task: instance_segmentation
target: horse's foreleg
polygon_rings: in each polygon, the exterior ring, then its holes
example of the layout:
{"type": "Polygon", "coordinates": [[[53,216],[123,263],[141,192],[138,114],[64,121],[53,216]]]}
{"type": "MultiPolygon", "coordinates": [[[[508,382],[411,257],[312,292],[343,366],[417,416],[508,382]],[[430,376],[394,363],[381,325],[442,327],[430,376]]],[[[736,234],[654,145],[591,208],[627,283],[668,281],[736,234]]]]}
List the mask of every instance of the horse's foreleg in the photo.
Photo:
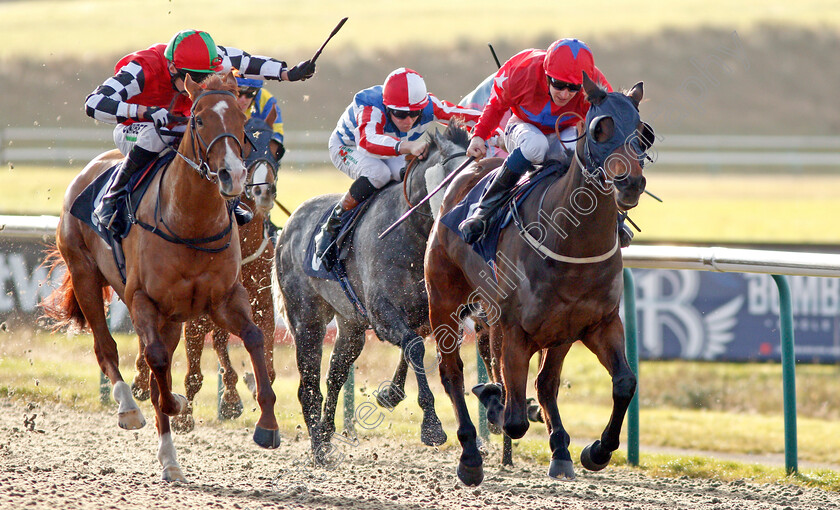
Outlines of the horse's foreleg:
{"type": "MultiPolygon", "coordinates": [[[[220,365],[222,376],[222,381],[224,388],[221,400],[219,413],[222,418],[227,419],[235,419],[242,415],[243,408],[242,400],[236,388],[239,378],[235,370],[232,365],[229,354],[229,346],[230,332],[215,327],[212,332],[212,344],[220,365]]],[[[256,401],[256,390],[255,379],[248,380],[246,373],[246,383],[251,391],[256,401]]]]}
{"type": "Polygon", "coordinates": [[[572,344],[565,344],[547,350],[542,357],[540,367],[535,384],[538,398],[549,433],[549,441],[552,454],[552,458],[549,470],[549,476],[554,478],[571,480],[575,478],[574,468],[568,448],[570,441],[570,437],[563,427],[557,404],[557,400],[561,379],[561,371],[563,362],[572,344]]]}
{"type": "Polygon", "coordinates": [[[381,384],[376,393],[376,399],[378,404],[383,407],[390,410],[394,409],[397,405],[405,399],[405,384],[408,368],[408,363],[402,354],[390,382],[381,384]]]}
{"type": "Polygon", "coordinates": [[[203,384],[203,375],[201,371],[201,358],[203,351],[204,337],[207,331],[207,317],[202,317],[187,323],[184,329],[184,338],[187,363],[187,372],[185,378],[185,391],[188,402],[187,408],[172,420],[172,427],[179,432],[191,432],[196,424],[193,415],[193,403],[195,396],[200,390],[203,384]]]}
{"type": "Polygon", "coordinates": [[[418,386],[418,403],[424,413],[421,429],[421,441],[427,446],[437,446],[446,442],[447,436],[437,415],[434,408],[434,396],[429,386],[426,374],[426,367],[424,363],[425,350],[423,339],[410,330],[403,338],[401,346],[403,357],[411,367],[415,374],[418,386]]]}
{"type": "Polygon", "coordinates": [[[298,390],[298,399],[300,403],[302,412],[310,437],[313,454],[317,455],[322,443],[320,427],[323,399],[320,387],[321,368],[323,345],[327,325],[316,317],[308,317],[304,310],[289,309],[286,314],[290,322],[288,326],[293,335],[295,346],[296,362],[300,380],[298,390]]]}
{"type": "MultiPolygon", "coordinates": [[[[328,443],[335,431],[335,416],[339,392],[347,380],[350,368],[359,356],[364,346],[366,326],[351,323],[337,316],[337,335],[330,361],[327,378],[327,394],[320,423],[321,440],[328,443]]],[[[353,432],[353,424],[347,424],[351,433],[353,432]]],[[[349,397],[345,394],[345,399],[349,397]]],[[[316,456],[316,460],[321,460],[316,456]]]]}
{"type": "Polygon", "coordinates": [[[159,396],[156,403],[162,412],[169,416],[176,415],[185,410],[188,403],[186,398],[181,395],[174,395],[171,391],[171,361],[174,350],[180,340],[181,323],[166,322],[160,325],[161,320],[157,309],[153,301],[143,291],[136,291],[131,302],[133,323],[137,332],[144,344],[144,351],[147,363],[154,377],[150,387],[158,386],[159,396]]]}
{"type": "Polygon", "coordinates": [[[275,448],[279,446],[280,438],[277,422],[274,413],[276,398],[269,379],[265,359],[263,334],[252,320],[248,296],[246,290],[241,284],[237,283],[228,295],[227,299],[214,308],[212,317],[215,323],[240,337],[251,358],[252,366],[256,376],[257,392],[257,401],[261,410],[260,416],[255,427],[254,440],[257,444],[265,448],[275,448]]]}
{"type": "Polygon", "coordinates": [[[502,343],[501,371],[505,393],[504,420],[503,428],[506,434],[513,439],[518,439],[524,436],[529,427],[526,406],[526,392],[529,363],[534,351],[527,338],[526,333],[516,324],[515,326],[504,328],[502,343]]]}
{"type": "Polygon", "coordinates": [[[425,266],[426,270],[425,278],[429,302],[429,311],[430,323],[440,358],[439,366],[441,382],[453,405],[458,425],[457,436],[462,447],[462,452],[457,470],[458,477],[465,484],[471,486],[479,485],[483,479],[482,457],[477,445],[477,431],[471,420],[465,398],[464,388],[463,365],[459,351],[462,336],[457,311],[469,294],[470,290],[459,269],[455,267],[441,248],[435,249],[430,248],[426,256],[425,266]]]}
{"type": "Polygon", "coordinates": [[[599,440],[586,447],[581,454],[581,463],[587,469],[596,471],[602,469],[608,465],[611,455],[619,446],[619,435],[626,411],[635,393],[637,381],[635,375],[630,368],[626,358],[625,351],[624,329],[616,311],[611,321],[607,322],[602,326],[588,333],[582,341],[596,356],[612,377],[613,401],[613,407],[610,419],[599,440]]]}

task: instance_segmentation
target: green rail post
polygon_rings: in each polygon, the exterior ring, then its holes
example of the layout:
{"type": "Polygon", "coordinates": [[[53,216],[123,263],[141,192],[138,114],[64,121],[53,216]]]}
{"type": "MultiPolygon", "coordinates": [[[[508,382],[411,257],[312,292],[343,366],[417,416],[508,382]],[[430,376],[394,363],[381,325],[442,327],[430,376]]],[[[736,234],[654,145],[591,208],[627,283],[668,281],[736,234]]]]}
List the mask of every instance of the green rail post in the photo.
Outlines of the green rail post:
{"type": "Polygon", "coordinates": [[[795,371],[794,332],[790,290],[787,279],[784,275],[773,275],[779,291],[780,307],[781,358],[783,374],[783,395],[785,434],[785,459],[786,471],[788,475],[798,473],[797,430],[796,404],[795,371]]]}
{"type": "MultiPolygon", "coordinates": [[[[486,410],[482,403],[479,400],[478,408],[479,434],[483,441],[488,442],[489,440],[489,431],[486,414],[486,410]]],[[[475,346],[476,350],[477,368],[477,384],[483,384],[488,382],[488,374],[478,346],[478,337],[476,336],[475,346]]]]}
{"type": "Polygon", "coordinates": [[[345,430],[353,430],[353,423],[355,411],[354,395],[355,387],[355,367],[353,363],[349,368],[347,380],[343,386],[344,396],[344,424],[345,430]]]}
{"type": "Polygon", "coordinates": [[[225,418],[222,416],[222,410],[221,412],[223,401],[224,383],[223,378],[224,374],[224,370],[220,364],[218,364],[217,377],[217,419],[222,422],[225,418]]]}
{"type": "Polygon", "coordinates": [[[629,406],[627,416],[628,446],[627,461],[630,466],[639,466],[639,386],[639,368],[635,298],[635,287],[633,275],[629,268],[625,268],[623,272],[624,280],[624,320],[626,352],[630,368],[637,377],[637,388],[629,406]]]}

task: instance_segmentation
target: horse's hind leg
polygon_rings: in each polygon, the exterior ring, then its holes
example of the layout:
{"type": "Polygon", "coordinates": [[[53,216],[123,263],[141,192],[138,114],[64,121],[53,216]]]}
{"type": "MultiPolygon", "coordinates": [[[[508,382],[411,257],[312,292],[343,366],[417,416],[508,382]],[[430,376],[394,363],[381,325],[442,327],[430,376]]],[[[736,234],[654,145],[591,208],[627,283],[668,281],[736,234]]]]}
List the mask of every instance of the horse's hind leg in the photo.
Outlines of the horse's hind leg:
{"type": "Polygon", "coordinates": [[[570,437],[563,427],[557,404],[557,400],[561,379],[561,371],[563,362],[572,344],[565,344],[560,346],[549,349],[544,352],[536,381],[537,394],[544,417],[547,417],[547,426],[549,434],[549,441],[552,452],[552,458],[549,470],[549,477],[564,480],[573,480],[575,476],[572,460],[568,448],[570,437]]]}
{"type": "MultiPolygon", "coordinates": [[[[225,419],[235,419],[242,415],[243,407],[243,402],[236,388],[239,378],[231,362],[228,349],[230,336],[229,332],[217,328],[212,331],[212,340],[213,348],[216,353],[222,372],[222,380],[224,388],[220,404],[219,412],[221,417],[225,419]]],[[[255,380],[248,380],[246,376],[246,383],[249,383],[249,387],[256,401],[256,387],[255,380]]]]}
{"type": "Polygon", "coordinates": [[[133,398],[131,388],[124,381],[118,366],[119,361],[117,346],[108,328],[104,309],[103,288],[100,271],[86,256],[72,253],[74,265],[69,257],[62,253],[71,274],[74,291],[80,307],[91,328],[94,339],[94,351],[101,370],[111,380],[113,398],[118,404],[118,424],[122,429],[135,430],[145,426],[145,418],[133,398]],[[84,263],[87,267],[80,268],[75,265],[84,263]],[[93,275],[100,275],[99,279],[93,275]],[[80,263],[79,258],[83,259],[80,263]]]}
{"type": "Polygon", "coordinates": [[[584,448],[581,454],[581,464],[587,469],[595,471],[600,470],[608,465],[611,457],[611,453],[619,448],[619,435],[626,411],[635,393],[637,380],[635,375],[630,368],[625,355],[624,329],[616,311],[611,320],[606,321],[596,329],[588,333],[582,341],[597,357],[610,374],[612,378],[613,407],[611,417],[599,440],[584,448]]]}
{"type": "Polygon", "coordinates": [[[526,395],[527,379],[530,359],[534,352],[526,334],[519,325],[503,328],[501,369],[505,394],[504,419],[503,428],[506,434],[513,439],[518,439],[524,436],[529,427],[529,422],[526,409],[526,395]]]}
{"type": "Polygon", "coordinates": [[[257,259],[252,264],[258,265],[253,268],[260,275],[259,279],[252,282],[254,288],[248,288],[249,294],[253,297],[251,301],[255,323],[264,334],[265,357],[269,380],[273,384],[276,377],[274,365],[274,350],[275,320],[270,278],[272,260],[257,259]]]}
{"type": "MultiPolygon", "coordinates": [[[[337,335],[330,362],[327,378],[327,393],[320,425],[321,441],[329,442],[335,431],[335,418],[338,396],[348,377],[349,371],[352,365],[358,358],[364,346],[366,326],[354,323],[337,316],[337,335]]],[[[355,436],[352,423],[346,424],[349,428],[348,432],[355,436]]],[[[329,453],[327,452],[315,452],[319,453],[329,453]]]]}
{"type": "Polygon", "coordinates": [[[260,446],[266,448],[275,448],[279,446],[280,438],[277,421],[274,412],[276,397],[269,381],[265,358],[263,333],[252,320],[247,292],[241,284],[236,284],[228,296],[227,300],[221,303],[214,309],[212,318],[215,323],[240,337],[251,358],[252,366],[256,377],[257,391],[257,399],[261,412],[255,428],[253,439],[260,446]]]}
{"type": "Polygon", "coordinates": [[[150,371],[148,365],[146,364],[142,341],[138,336],[138,354],[135,361],[135,367],[137,372],[131,386],[132,393],[137,400],[144,401],[150,399],[150,371]]]}
{"type": "Polygon", "coordinates": [[[201,371],[201,357],[203,352],[204,338],[208,329],[208,320],[205,316],[187,323],[184,329],[184,339],[187,363],[187,372],[185,378],[185,391],[188,404],[186,409],[172,420],[172,427],[175,431],[183,433],[193,431],[195,424],[193,413],[193,403],[195,396],[201,389],[203,382],[203,375],[201,371]]]}

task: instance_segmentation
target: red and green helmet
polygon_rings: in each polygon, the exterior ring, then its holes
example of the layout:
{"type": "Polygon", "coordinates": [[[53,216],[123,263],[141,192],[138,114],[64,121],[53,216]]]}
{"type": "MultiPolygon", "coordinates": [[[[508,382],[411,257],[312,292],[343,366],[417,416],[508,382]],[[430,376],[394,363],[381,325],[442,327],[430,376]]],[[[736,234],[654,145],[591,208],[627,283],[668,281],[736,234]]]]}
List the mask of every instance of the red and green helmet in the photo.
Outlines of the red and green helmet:
{"type": "Polygon", "coordinates": [[[210,35],[206,32],[194,30],[184,30],[177,33],[168,43],[164,53],[165,57],[174,64],[176,68],[187,71],[206,73],[211,73],[221,71],[223,58],[218,55],[216,44],[210,35]]]}

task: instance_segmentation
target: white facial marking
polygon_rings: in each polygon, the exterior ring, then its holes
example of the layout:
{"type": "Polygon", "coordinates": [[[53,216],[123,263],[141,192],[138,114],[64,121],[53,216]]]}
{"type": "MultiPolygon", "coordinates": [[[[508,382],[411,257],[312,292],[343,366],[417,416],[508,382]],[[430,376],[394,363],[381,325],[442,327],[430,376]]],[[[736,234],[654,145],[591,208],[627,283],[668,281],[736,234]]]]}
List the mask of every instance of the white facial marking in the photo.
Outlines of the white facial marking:
{"type": "Polygon", "coordinates": [[[223,101],[219,101],[214,105],[212,109],[215,113],[219,115],[222,121],[222,128],[226,131],[226,127],[224,124],[225,113],[229,106],[227,102],[223,101]]]}

